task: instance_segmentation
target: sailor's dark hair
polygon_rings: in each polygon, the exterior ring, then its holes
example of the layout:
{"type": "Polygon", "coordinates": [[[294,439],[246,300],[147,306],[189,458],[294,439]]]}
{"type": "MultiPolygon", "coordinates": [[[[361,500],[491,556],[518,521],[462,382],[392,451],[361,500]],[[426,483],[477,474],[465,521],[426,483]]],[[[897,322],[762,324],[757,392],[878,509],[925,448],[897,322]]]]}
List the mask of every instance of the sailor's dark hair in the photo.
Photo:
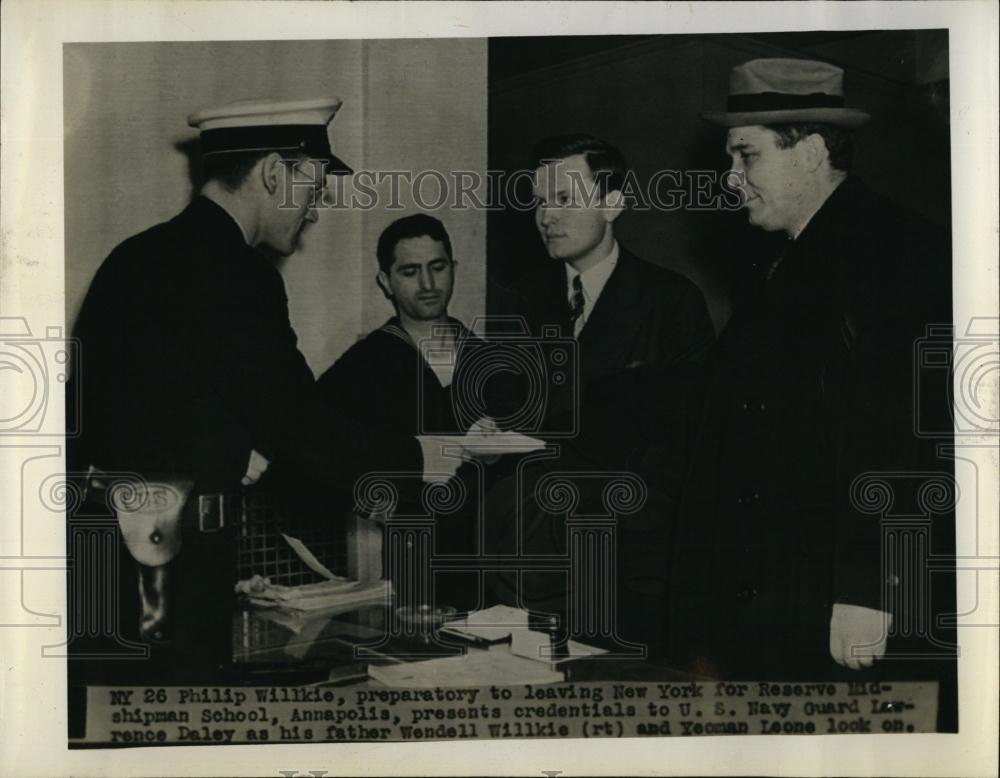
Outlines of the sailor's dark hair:
{"type": "Polygon", "coordinates": [[[436,218],[426,214],[420,213],[398,219],[385,228],[379,238],[376,251],[379,267],[382,272],[389,273],[395,259],[394,252],[397,245],[401,240],[426,236],[443,244],[448,258],[452,259],[452,248],[449,236],[442,222],[436,218]]]}

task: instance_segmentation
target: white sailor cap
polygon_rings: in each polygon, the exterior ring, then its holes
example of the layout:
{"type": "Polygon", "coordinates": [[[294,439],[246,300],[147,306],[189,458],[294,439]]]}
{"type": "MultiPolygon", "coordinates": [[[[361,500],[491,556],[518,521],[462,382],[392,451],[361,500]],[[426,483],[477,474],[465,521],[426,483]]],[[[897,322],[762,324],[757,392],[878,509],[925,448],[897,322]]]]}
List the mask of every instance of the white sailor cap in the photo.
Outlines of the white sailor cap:
{"type": "Polygon", "coordinates": [[[278,151],[299,152],[318,160],[328,161],[327,174],[349,174],[354,171],[331,151],[328,133],[328,126],[343,103],[336,96],[311,99],[289,100],[255,99],[238,101],[203,109],[188,116],[188,124],[199,130],[203,155],[248,151],[278,151]]]}

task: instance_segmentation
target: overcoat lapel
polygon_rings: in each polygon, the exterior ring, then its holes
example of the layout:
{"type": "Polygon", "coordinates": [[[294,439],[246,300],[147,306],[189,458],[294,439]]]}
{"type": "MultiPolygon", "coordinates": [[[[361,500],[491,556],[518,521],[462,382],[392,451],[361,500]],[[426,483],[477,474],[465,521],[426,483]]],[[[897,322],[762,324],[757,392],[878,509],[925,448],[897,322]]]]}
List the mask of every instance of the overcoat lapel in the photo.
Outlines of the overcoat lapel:
{"type": "Polygon", "coordinates": [[[582,371],[585,382],[597,368],[603,373],[616,372],[626,367],[625,361],[641,324],[642,315],[638,309],[641,293],[640,282],[635,270],[636,259],[621,247],[619,259],[579,337],[580,348],[582,353],[582,371]]]}

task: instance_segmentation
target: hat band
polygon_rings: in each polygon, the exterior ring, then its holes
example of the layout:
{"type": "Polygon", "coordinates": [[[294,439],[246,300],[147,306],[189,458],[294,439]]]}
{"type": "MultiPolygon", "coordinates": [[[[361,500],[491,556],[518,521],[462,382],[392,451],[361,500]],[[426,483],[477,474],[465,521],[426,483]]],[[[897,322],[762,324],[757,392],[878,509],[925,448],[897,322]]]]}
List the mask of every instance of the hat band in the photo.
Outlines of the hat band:
{"type": "Polygon", "coordinates": [[[234,127],[205,130],[200,134],[202,154],[229,152],[270,150],[277,151],[298,151],[309,156],[326,160],[331,154],[325,126],[313,125],[273,125],[269,126],[234,127]]]}
{"type": "Polygon", "coordinates": [[[820,108],[842,108],[845,104],[843,96],[820,93],[814,93],[805,95],[774,92],[765,92],[761,93],[730,95],[727,101],[727,112],[754,112],[792,110],[820,108]]]}

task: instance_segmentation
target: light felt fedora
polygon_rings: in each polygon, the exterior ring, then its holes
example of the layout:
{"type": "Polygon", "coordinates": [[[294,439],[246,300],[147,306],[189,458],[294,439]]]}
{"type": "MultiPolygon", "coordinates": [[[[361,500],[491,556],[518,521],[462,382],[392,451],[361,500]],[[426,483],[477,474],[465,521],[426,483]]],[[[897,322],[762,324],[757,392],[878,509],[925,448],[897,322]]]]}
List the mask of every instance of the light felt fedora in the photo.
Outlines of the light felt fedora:
{"type": "Polygon", "coordinates": [[[726,112],[701,113],[701,117],[709,122],[726,127],[807,122],[825,123],[851,129],[863,126],[871,116],[864,111],[845,107],[843,91],[843,70],[830,64],[811,60],[783,58],[755,59],[733,68],[730,75],[730,86],[726,112]]]}

